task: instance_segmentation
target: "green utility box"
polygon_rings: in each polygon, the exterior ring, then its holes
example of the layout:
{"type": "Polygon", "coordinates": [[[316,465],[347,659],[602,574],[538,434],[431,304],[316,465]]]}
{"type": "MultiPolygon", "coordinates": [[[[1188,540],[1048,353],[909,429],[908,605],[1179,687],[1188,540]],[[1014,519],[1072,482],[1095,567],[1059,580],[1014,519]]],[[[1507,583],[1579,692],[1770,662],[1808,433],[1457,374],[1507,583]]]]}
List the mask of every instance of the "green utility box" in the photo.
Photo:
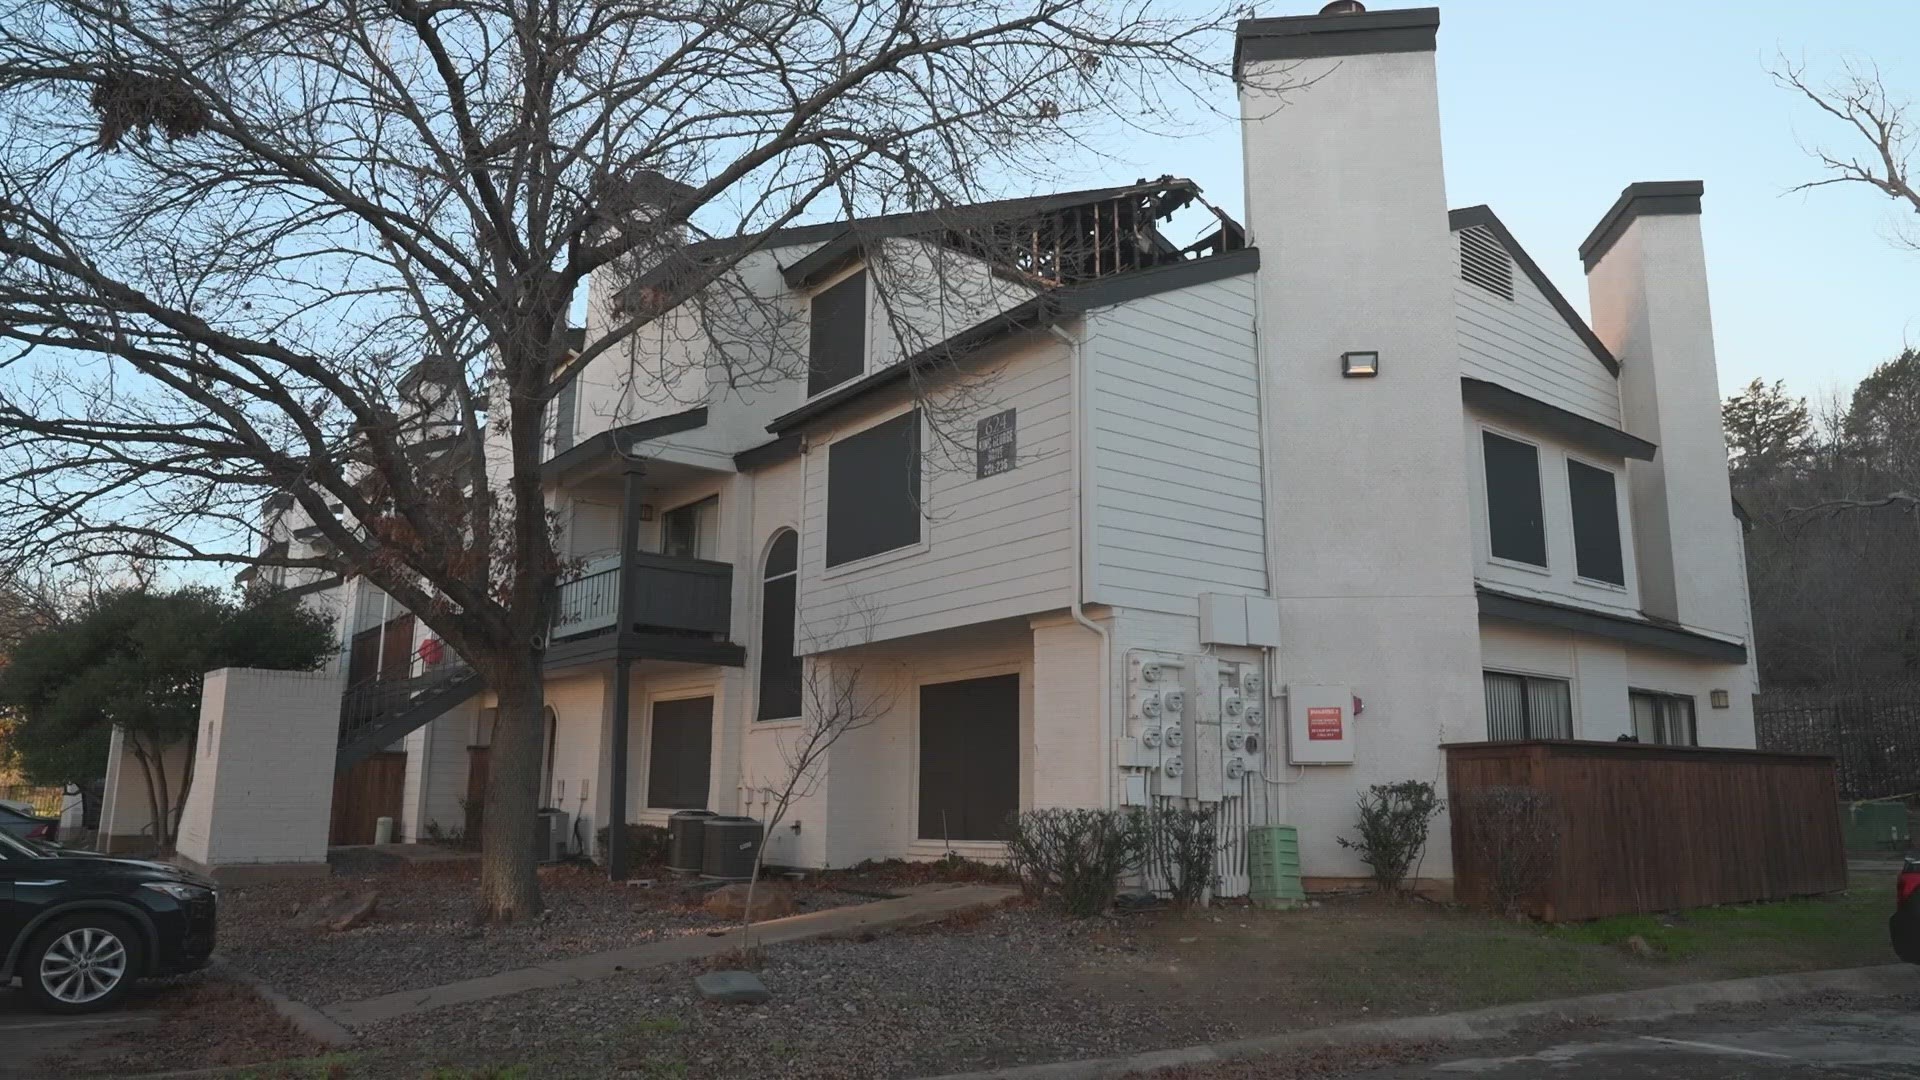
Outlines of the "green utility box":
{"type": "Polygon", "coordinates": [[[1839,807],[1846,850],[1853,852],[1881,852],[1904,853],[1908,848],[1910,833],[1908,810],[1903,801],[1844,803],[1839,807]]]}
{"type": "Polygon", "coordinates": [[[1297,830],[1294,826],[1270,825],[1250,827],[1248,838],[1248,858],[1251,900],[1257,907],[1282,909],[1297,906],[1305,901],[1301,880],[1297,830]]]}

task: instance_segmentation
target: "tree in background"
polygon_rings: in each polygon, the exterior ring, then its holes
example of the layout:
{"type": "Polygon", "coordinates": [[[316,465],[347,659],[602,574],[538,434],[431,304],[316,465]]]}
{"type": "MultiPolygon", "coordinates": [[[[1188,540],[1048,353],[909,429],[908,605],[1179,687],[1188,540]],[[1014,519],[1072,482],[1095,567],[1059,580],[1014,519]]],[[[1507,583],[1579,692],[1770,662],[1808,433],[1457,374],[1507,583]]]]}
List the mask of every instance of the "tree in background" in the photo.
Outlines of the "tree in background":
{"type": "Polygon", "coordinates": [[[127,752],[138,762],[147,785],[153,834],[162,850],[171,850],[191,779],[204,673],[224,667],[311,670],[327,660],[336,648],[330,620],[285,597],[232,598],[210,589],[190,587],[164,592],[130,590],[102,593],[60,623],[22,636],[0,676],[0,712],[11,717],[8,750],[24,774],[34,782],[83,784],[104,774],[111,734],[118,727],[127,752]],[[178,771],[167,766],[169,750],[186,749],[178,771]]]}
{"type": "MultiPolygon", "coordinates": [[[[1095,135],[1173,120],[1193,86],[1230,84],[1232,6],[1205,13],[1169,0],[918,0],[878,5],[860,0],[568,0],[524,5],[461,0],[246,4],[225,0],[0,0],[0,343],[0,559],[99,558],[135,550],[158,562],[201,561],[364,577],[405,607],[470,664],[500,702],[482,835],[481,916],[507,922],[538,913],[534,817],[541,776],[542,656],[560,563],[541,481],[555,399],[585,365],[640,338],[701,332],[653,382],[732,390],[805,376],[805,348],[771,315],[722,324],[698,318],[754,293],[737,270],[785,225],[910,210],[966,222],[962,207],[1062,178],[1067,149],[1095,135]],[[582,286],[602,270],[619,274],[605,334],[571,352],[568,321],[582,286]],[[319,550],[293,555],[262,532],[261,505],[288,498],[319,550]],[[402,385],[416,367],[430,372],[431,401],[402,385]]],[[[960,236],[999,271],[1036,255],[984,228],[960,236]]],[[[946,337],[931,323],[901,337],[905,356],[946,337]]]]}
{"type": "Polygon", "coordinates": [[[1811,416],[1805,400],[1793,398],[1786,393],[1784,381],[1777,381],[1771,386],[1756,378],[1741,392],[1723,402],[1723,428],[1729,451],[1730,467],[1736,487],[1758,478],[1770,478],[1797,473],[1806,462],[1813,436],[1811,416]]]}

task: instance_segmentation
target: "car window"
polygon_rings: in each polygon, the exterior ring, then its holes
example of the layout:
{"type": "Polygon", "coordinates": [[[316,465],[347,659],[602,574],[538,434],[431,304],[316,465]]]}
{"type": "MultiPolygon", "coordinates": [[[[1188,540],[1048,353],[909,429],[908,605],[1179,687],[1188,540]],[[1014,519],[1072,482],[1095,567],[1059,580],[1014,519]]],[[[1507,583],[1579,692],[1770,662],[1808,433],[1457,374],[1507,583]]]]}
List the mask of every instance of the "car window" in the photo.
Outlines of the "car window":
{"type": "Polygon", "coordinates": [[[39,857],[42,851],[38,846],[4,832],[0,832],[0,861],[23,860],[39,857]]]}

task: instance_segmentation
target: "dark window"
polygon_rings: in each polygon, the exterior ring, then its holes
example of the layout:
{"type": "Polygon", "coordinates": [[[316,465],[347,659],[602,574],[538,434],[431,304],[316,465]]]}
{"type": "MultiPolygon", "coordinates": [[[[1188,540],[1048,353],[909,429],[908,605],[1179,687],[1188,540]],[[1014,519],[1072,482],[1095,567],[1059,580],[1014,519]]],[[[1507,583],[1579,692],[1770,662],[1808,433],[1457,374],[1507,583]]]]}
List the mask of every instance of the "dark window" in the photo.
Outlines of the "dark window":
{"type": "Polygon", "coordinates": [[[802,712],[802,662],[794,653],[798,536],[792,530],[780,532],[771,547],[767,558],[762,589],[758,720],[769,720],[799,717],[802,712]]]}
{"type": "Polygon", "coordinates": [[[1492,554],[1496,557],[1543,567],[1547,565],[1546,545],[1537,450],[1534,446],[1488,432],[1483,434],[1488,514],[1492,554]]]}
{"type": "Polygon", "coordinates": [[[862,374],[865,366],[865,345],[867,273],[863,270],[814,296],[811,304],[808,394],[812,396],[862,374]]]}
{"type": "Polygon", "coordinates": [[[1573,738],[1570,683],[1565,680],[1492,672],[1484,672],[1484,682],[1489,741],[1511,741],[1531,739],[1569,739],[1573,738]]]}
{"type": "Polygon", "coordinates": [[[649,750],[647,807],[663,809],[707,809],[711,754],[713,698],[707,697],[655,702],[652,707],[652,730],[649,750]]]}
{"type": "Polygon", "coordinates": [[[1629,694],[1634,736],[1643,743],[1689,746],[1698,745],[1695,718],[1695,703],[1693,697],[1631,689],[1629,694]]]}
{"type": "Polygon", "coordinates": [[[668,511],[661,516],[662,554],[689,559],[712,559],[717,554],[718,496],[711,497],[668,511]]]}
{"type": "Polygon", "coordinates": [[[553,446],[555,453],[564,452],[574,445],[577,420],[578,378],[569,378],[556,395],[554,402],[553,446]]]}
{"type": "Polygon", "coordinates": [[[920,412],[915,410],[832,443],[829,449],[826,563],[828,567],[918,543],[921,523],[920,412]]]}
{"type": "Polygon", "coordinates": [[[1612,472],[1569,459],[1568,474],[1578,577],[1624,586],[1625,580],[1614,476],[1612,472]]]}
{"type": "Polygon", "coordinates": [[[920,701],[919,837],[928,840],[1002,840],[1007,819],[1017,808],[1019,791],[1019,675],[1008,675],[921,686],[920,701]]]}

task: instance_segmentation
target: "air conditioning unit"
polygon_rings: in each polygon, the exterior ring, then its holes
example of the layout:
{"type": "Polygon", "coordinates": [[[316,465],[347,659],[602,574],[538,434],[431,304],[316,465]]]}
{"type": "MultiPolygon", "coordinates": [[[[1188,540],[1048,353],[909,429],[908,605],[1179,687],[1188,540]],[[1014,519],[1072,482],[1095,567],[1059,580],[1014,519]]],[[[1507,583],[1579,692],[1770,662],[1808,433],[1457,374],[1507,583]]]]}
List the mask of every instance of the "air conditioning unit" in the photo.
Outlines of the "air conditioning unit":
{"type": "Polygon", "coordinates": [[[568,857],[571,826],[571,817],[566,811],[554,807],[538,810],[538,823],[536,827],[536,851],[541,861],[550,863],[561,861],[568,857]]]}

